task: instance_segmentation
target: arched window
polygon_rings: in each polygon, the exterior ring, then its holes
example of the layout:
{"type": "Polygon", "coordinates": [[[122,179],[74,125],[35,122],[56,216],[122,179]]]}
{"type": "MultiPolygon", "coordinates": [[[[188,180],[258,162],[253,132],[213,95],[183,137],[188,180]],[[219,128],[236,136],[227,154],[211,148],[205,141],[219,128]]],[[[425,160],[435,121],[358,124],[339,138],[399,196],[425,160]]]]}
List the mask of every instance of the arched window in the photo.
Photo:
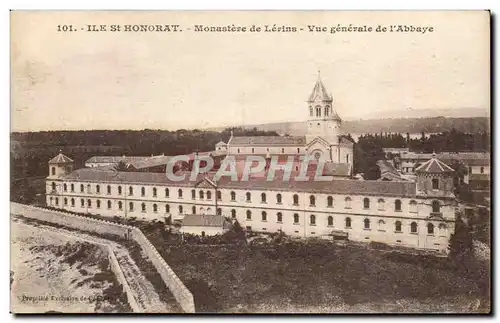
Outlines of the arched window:
{"type": "Polygon", "coordinates": [[[83,198],[81,200],[81,207],[83,208],[85,206],[85,202],[83,198]]]}
{"type": "Polygon", "coordinates": [[[230,194],[231,197],[231,201],[235,201],[236,197],[236,195],[234,191],[231,191],[230,194]]]}
{"type": "Polygon", "coordinates": [[[446,224],[442,223],[440,223],[438,227],[439,229],[439,235],[442,236],[446,236],[447,227],[446,224]]]}
{"type": "Polygon", "coordinates": [[[315,206],[315,196],[312,195],[309,197],[310,201],[310,206],[315,206]]]}
{"type": "Polygon", "coordinates": [[[178,197],[181,198],[182,198],[183,194],[183,193],[182,189],[178,189],[178,197]]]}
{"type": "Polygon", "coordinates": [[[120,186],[118,186],[118,194],[121,195],[122,193],[122,187],[120,186]]]}
{"type": "Polygon", "coordinates": [[[309,107],[310,115],[312,118],[313,116],[313,108],[311,106],[309,107]]]}
{"type": "Polygon", "coordinates": [[[310,225],[315,225],[316,223],[316,219],[315,215],[311,214],[313,215],[310,215],[310,225]]]}
{"type": "Polygon", "coordinates": [[[395,211],[401,211],[401,204],[402,206],[401,200],[397,199],[396,201],[395,199],[395,211]]]}
{"type": "Polygon", "coordinates": [[[211,200],[211,191],[207,191],[206,194],[207,199],[210,200],[211,200]]]}
{"type": "Polygon", "coordinates": [[[217,194],[217,200],[222,200],[222,192],[218,190],[216,194],[217,194]]]}
{"type": "Polygon", "coordinates": [[[157,204],[153,204],[153,212],[157,213],[158,209],[158,208],[157,204]]]}
{"type": "Polygon", "coordinates": [[[133,188],[131,185],[129,188],[129,195],[133,195],[133,188]]]}
{"type": "Polygon", "coordinates": [[[346,157],[346,163],[349,163],[349,154],[347,154],[346,157]]]}
{"type": "Polygon", "coordinates": [[[87,201],[87,205],[89,208],[92,207],[92,202],[89,198],[87,201]]]}
{"type": "Polygon", "coordinates": [[[59,199],[57,196],[55,199],[55,205],[59,205],[59,199]]]}
{"type": "Polygon", "coordinates": [[[436,200],[432,201],[432,212],[435,213],[439,213],[440,211],[440,202],[436,200]]]}
{"type": "Polygon", "coordinates": [[[283,213],[279,212],[277,214],[277,222],[282,222],[282,214],[283,213]]]}
{"type": "Polygon", "coordinates": [[[199,197],[200,199],[204,199],[204,191],[199,191],[199,197]]]}
{"type": "Polygon", "coordinates": [[[378,210],[384,210],[385,204],[385,203],[384,199],[378,199],[378,210]]]}
{"type": "Polygon", "coordinates": [[[110,209],[111,209],[112,205],[112,203],[109,199],[107,202],[107,208],[110,209]]]}
{"type": "Polygon", "coordinates": [[[119,200],[118,205],[119,210],[122,210],[123,208],[123,203],[120,201],[119,200]]]}
{"type": "Polygon", "coordinates": [[[413,233],[417,233],[417,230],[418,226],[416,222],[412,222],[410,226],[410,232],[413,233]]]}
{"type": "Polygon", "coordinates": [[[409,203],[409,212],[413,213],[417,213],[417,202],[415,200],[411,200],[409,203]]]}
{"type": "Polygon", "coordinates": [[[51,195],[50,200],[50,205],[54,204],[53,203],[53,198],[51,195]]]}
{"type": "Polygon", "coordinates": [[[155,187],[154,186],[152,190],[153,194],[153,197],[157,197],[157,188],[155,187]]]}
{"type": "Polygon", "coordinates": [[[299,214],[295,213],[294,216],[294,224],[298,224],[299,222],[299,214]]]}
{"type": "Polygon", "coordinates": [[[74,192],[74,184],[71,184],[71,192],[74,192]]]}
{"type": "Polygon", "coordinates": [[[255,149],[253,147],[252,149],[252,153],[255,153],[255,149]]]}
{"type": "Polygon", "coordinates": [[[262,221],[267,221],[267,213],[264,211],[262,211],[262,221]]]}
{"type": "Polygon", "coordinates": [[[240,152],[240,149],[238,147],[237,151],[239,155],[240,152]]]}
{"type": "Polygon", "coordinates": [[[56,171],[56,169],[57,168],[53,167],[51,169],[51,175],[55,175],[56,171]]]}
{"type": "Polygon", "coordinates": [[[54,182],[51,183],[52,191],[55,191],[56,189],[56,183],[54,182]]]}
{"type": "Polygon", "coordinates": [[[69,204],[66,202],[68,202],[67,198],[64,198],[64,205],[65,205],[69,204]]]}
{"type": "Polygon", "coordinates": [[[367,218],[365,218],[364,221],[364,229],[370,229],[370,220],[367,218]]]}
{"type": "Polygon", "coordinates": [[[321,117],[321,108],[320,106],[316,106],[316,117],[321,117]]]}
{"type": "Polygon", "coordinates": [[[277,203],[280,204],[282,203],[282,195],[278,193],[276,196],[277,203]]]}
{"type": "Polygon", "coordinates": [[[111,194],[111,187],[109,184],[107,187],[107,194],[111,194]]]}
{"type": "Polygon", "coordinates": [[[146,206],[144,202],[143,204],[142,202],[141,207],[142,212],[145,212],[146,210],[146,206]]]}
{"type": "Polygon", "coordinates": [[[165,188],[165,197],[167,197],[168,199],[169,195],[169,189],[167,188],[165,188]]]}
{"type": "Polygon", "coordinates": [[[327,224],[328,222],[328,226],[333,226],[333,217],[332,216],[328,216],[327,222],[328,220],[327,224]]]}
{"type": "Polygon", "coordinates": [[[89,184],[87,184],[87,193],[91,193],[91,185],[89,184]]]}
{"type": "Polygon", "coordinates": [[[297,194],[294,194],[293,197],[293,204],[295,205],[299,205],[299,198],[297,194]]]}
{"type": "Polygon", "coordinates": [[[378,221],[378,230],[381,231],[385,231],[385,221],[381,219],[381,220],[378,221]]]}
{"type": "Polygon", "coordinates": [[[192,214],[196,214],[196,207],[194,206],[192,206],[192,214]]]}
{"type": "Polygon", "coordinates": [[[183,212],[183,207],[184,206],[180,205],[178,207],[179,214],[182,214],[183,212]]]}
{"type": "Polygon", "coordinates": [[[263,193],[261,195],[261,201],[262,203],[266,203],[266,195],[267,194],[263,193]]]}
{"type": "Polygon", "coordinates": [[[68,184],[64,183],[63,188],[64,192],[67,192],[67,185],[68,184]]]}
{"type": "Polygon", "coordinates": [[[84,190],[84,186],[82,183],[80,186],[80,190],[83,194],[84,190]]]}
{"type": "Polygon", "coordinates": [[[427,226],[427,230],[429,235],[433,235],[434,233],[434,227],[433,223],[428,223],[427,226]]]}
{"type": "Polygon", "coordinates": [[[169,204],[166,204],[165,207],[165,213],[170,213],[170,208],[169,204]]]}
{"type": "Polygon", "coordinates": [[[327,206],[329,207],[333,207],[333,198],[332,196],[328,196],[327,199],[327,206]]]}
{"type": "Polygon", "coordinates": [[[97,208],[100,208],[101,204],[101,201],[100,200],[96,200],[96,204],[97,208]]]}
{"type": "Polygon", "coordinates": [[[217,208],[217,212],[216,210],[217,215],[222,215],[222,209],[221,208],[217,208]]]}
{"type": "Polygon", "coordinates": [[[432,189],[436,190],[439,189],[439,179],[435,178],[433,178],[432,181],[432,189]]]}
{"type": "Polygon", "coordinates": [[[347,228],[351,228],[351,223],[352,225],[351,220],[351,219],[352,218],[349,217],[345,218],[345,227],[347,228]]]}
{"type": "Polygon", "coordinates": [[[396,221],[395,224],[395,231],[397,232],[401,232],[402,230],[402,223],[400,221],[396,221]]]}
{"type": "Polygon", "coordinates": [[[480,173],[483,174],[484,172],[484,167],[480,167],[480,173]]]}
{"type": "Polygon", "coordinates": [[[251,201],[251,194],[252,193],[248,192],[246,194],[246,201],[249,202],[251,201]]]}
{"type": "Polygon", "coordinates": [[[236,218],[236,211],[237,210],[233,209],[231,211],[231,216],[232,218],[236,218]]]}
{"type": "Polygon", "coordinates": [[[251,211],[249,210],[247,210],[246,213],[247,220],[251,220],[251,211]]]}
{"type": "Polygon", "coordinates": [[[196,197],[196,192],[193,188],[191,191],[191,195],[192,199],[195,199],[196,197]]]}
{"type": "Polygon", "coordinates": [[[370,207],[370,200],[368,198],[364,198],[363,200],[363,204],[365,209],[369,209],[370,207]]]}
{"type": "Polygon", "coordinates": [[[75,205],[75,199],[73,198],[71,198],[71,206],[74,207],[75,205]]]}
{"type": "Polygon", "coordinates": [[[325,117],[329,116],[329,106],[326,106],[324,109],[324,115],[325,117]]]}
{"type": "Polygon", "coordinates": [[[100,185],[96,185],[96,193],[99,194],[100,194],[100,185]]]}
{"type": "Polygon", "coordinates": [[[346,197],[345,200],[345,208],[350,209],[351,207],[351,199],[350,197],[346,197]]]}
{"type": "Polygon", "coordinates": [[[129,202],[129,208],[130,212],[133,212],[134,210],[134,203],[133,202],[129,202]]]}

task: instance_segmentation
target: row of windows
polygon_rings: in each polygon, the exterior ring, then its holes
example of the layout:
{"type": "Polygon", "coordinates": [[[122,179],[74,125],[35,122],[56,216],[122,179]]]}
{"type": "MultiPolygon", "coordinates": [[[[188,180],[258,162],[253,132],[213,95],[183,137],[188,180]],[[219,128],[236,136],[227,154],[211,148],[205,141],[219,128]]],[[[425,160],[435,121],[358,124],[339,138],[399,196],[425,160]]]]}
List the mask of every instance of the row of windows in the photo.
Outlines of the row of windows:
{"type": "MultiPolygon", "coordinates": [[[[321,117],[321,113],[322,111],[321,106],[316,106],[314,110],[312,106],[309,107],[310,116],[313,117],[315,112],[316,117],[321,117]]],[[[328,105],[324,107],[324,116],[327,117],[329,116],[330,109],[330,105],[329,107],[328,105]]]]}
{"type": "MultiPolygon", "coordinates": [[[[92,206],[92,200],[87,198],[87,203],[85,203],[85,199],[80,199],[80,206],[91,208],[92,206]]],[[[410,225],[410,233],[418,233],[418,226],[416,222],[412,222],[410,225]]],[[[402,221],[395,221],[395,232],[402,232],[402,221]]],[[[370,219],[366,218],[363,221],[364,229],[371,229],[371,223],[370,219]]],[[[66,207],[68,204],[69,200],[73,208],[75,205],[75,199],[64,198],[63,202],[66,207]]],[[[345,228],[352,228],[352,221],[350,217],[346,217],[345,220],[345,228]]],[[[378,220],[378,230],[385,230],[385,220],[378,220]]],[[[310,215],[309,220],[309,225],[316,225],[316,215],[310,215]]],[[[283,222],[283,214],[279,211],[276,215],[276,221],[280,223],[283,222]]],[[[428,223],[427,230],[429,234],[434,234],[434,226],[432,223],[428,223]]],[[[327,226],[334,226],[333,216],[327,216],[327,226]]],[[[294,224],[299,224],[300,218],[299,214],[295,213],[293,216],[294,224]]],[[[50,205],[54,200],[57,207],[59,204],[59,197],[50,197],[50,205]]],[[[268,217],[267,212],[262,211],[261,216],[262,221],[267,221],[268,217]]],[[[128,211],[133,212],[134,210],[134,202],[128,202],[128,211]]],[[[252,212],[247,209],[246,214],[246,220],[252,220],[252,212]]],[[[123,210],[124,204],[122,201],[118,201],[117,206],[118,210],[123,210]]],[[[165,204],[165,212],[170,214],[170,204],[165,204]]],[[[236,219],[236,209],[231,209],[231,217],[236,219]]],[[[153,212],[158,212],[158,206],[156,203],[152,205],[153,212]]],[[[146,212],[146,204],[141,202],[141,211],[146,212]]],[[[441,230],[446,230],[446,225],[441,223],[438,228],[441,230]]],[[[108,200],[107,203],[107,208],[112,209],[112,201],[108,200]]],[[[101,208],[101,201],[96,199],[96,207],[101,208]]],[[[178,206],[179,213],[183,213],[183,205],[178,206]]],[[[192,214],[196,214],[196,207],[192,206],[192,214]]],[[[221,215],[222,212],[220,208],[217,208],[217,215],[221,215]]],[[[211,215],[211,208],[207,208],[206,213],[211,215]]],[[[200,213],[204,214],[205,210],[201,207],[200,213]]]]}
{"type": "MultiPolygon", "coordinates": [[[[281,148],[281,153],[284,154],[285,152],[285,148],[281,148]]],[[[239,147],[237,150],[238,155],[240,152],[241,154],[241,150],[239,147]]],[[[255,148],[252,148],[251,151],[253,153],[255,153],[255,148]]],[[[300,148],[295,149],[297,150],[297,153],[300,153],[300,148]]],[[[266,148],[266,152],[270,152],[269,148],[266,148]]]]}
{"type": "MultiPolygon", "coordinates": [[[[206,191],[206,195],[204,191],[200,189],[198,198],[203,199],[206,197],[207,201],[212,199],[212,191],[206,191]]],[[[440,205],[439,201],[435,200],[432,203],[432,212],[436,213],[440,213],[440,205]]],[[[402,204],[401,200],[397,199],[394,202],[394,211],[402,211],[402,204]]],[[[410,212],[417,212],[417,203],[414,199],[409,202],[410,212]]],[[[364,209],[371,209],[371,200],[368,198],[363,198],[363,205],[364,209]]],[[[378,210],[385,210],[385,199],[377,199],[378,210]]],[[[316,206],[316,197],[313,195],[309,195],[309,206],[316,206]]],[[[352,200],[349,196],[344,199],[345,208],[350,209],[352,200]]],[[[332,196],[327,196],[327,207],[333,207],[334,201],[332,196]]],[[[296,194],[293,195],[293,205],[299,205],[299,196],[296,194]]],[[[261,203],[267,203],[267,197],[266,193],[261,193],[261,203]]],[[[283,199],[281,194],[276,194],[276,203],[281,204],[283,199]]],[[[246,192],[246,202],[252,202],[252,195],[250,192],[246,192]]],[[[231,190],[230,195],[231,201],[236,201],[236,193],[231,190]]],[[[158,191],[156,187],[152,187],[153,197],[157,197],[158,191]]],[[[194,189],[190,191],[192,199],[196,199],[196,192],[194,189]]],[[[178,189],[178,197],[183,198],[183,189],[178,189]]],[[[141,187],[141,196],[145,196],[146,191],[145,187],[141,187]]],[[[169,197],[169,189],[166,187],[164,191],[165,197],[169,197]]],[[[220,200],[222,199],[221,191],[217,191],[217,199],[220,200]]],[[[56,191],[56,183],[52,181],[52,190],[56,191]]],[[[111,195],[111,186],[107,185],[107,193],[111,195]]],[[[118,186],[118,194],[122,195],[122,186],[118,186]]],[[[133,195],[133,187],[129,186],[129,195],[133,195]]],[[[100,193],[100,185],[96,185],[96,193],[100,193]]],[[[67,184],[63,183],[63,189],[66,193],[67,190],[67,184]]],[[[80,188],[81,192],[84,192],[84,185],[81,183],[80,188]]],[[[71,184],[71,191],[74,192],[74,184],[71,184]]],[[[87,186],[87,191],[90,192],[90,183],[87,186]]]]}

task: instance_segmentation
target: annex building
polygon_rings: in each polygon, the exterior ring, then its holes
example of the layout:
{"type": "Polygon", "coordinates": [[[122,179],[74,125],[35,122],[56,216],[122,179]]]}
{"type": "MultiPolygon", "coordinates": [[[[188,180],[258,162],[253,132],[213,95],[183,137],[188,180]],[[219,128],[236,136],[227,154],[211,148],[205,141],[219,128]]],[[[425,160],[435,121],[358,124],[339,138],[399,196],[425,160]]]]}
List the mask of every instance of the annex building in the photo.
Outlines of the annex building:
{"type": "Polygon", "coordinates": [[[46,181],[46,202],[48,206],[79,212],[106,216],[135,217],[149,220],[170,218],[181,222],[186,218],[189,225],[187,232],[197,232],[201,234],[214,234],[224,229],[222,218],[235,219],[247,230],[262,232],[283,232],[288,235],[299,237],[318,237],[328,239],[345,239],[364,242],[374,241],[394,245],[446,252],[450,236],[454,232],[456,201],[453,191],[454,170],[434,156],[415,169],[416,181],[368,181],[352,179],[353,147],[352,141],[343,136],[340,117],[334,109],[332,95],[328,94],[322,82],[318,79],[307,101],[307,134],[302,137],[233,137],[226,143],[218,143],[214,149],[220,155],[239,158],[248,155],[308,156],[327,162],[334,177],[328,181],[314,181],[282,180],[279,176],[271,181],[266,180],[265,174],[254,174],[246,181],[233,180],[229,177],[215,178],[213,173],[199,174],[196,180],[172,181],[163,173],[142,171],[116,171],[109,167],[91,167],[73,170],[73,160],[61,153],[49,161],[49,175],[46,181]]]}

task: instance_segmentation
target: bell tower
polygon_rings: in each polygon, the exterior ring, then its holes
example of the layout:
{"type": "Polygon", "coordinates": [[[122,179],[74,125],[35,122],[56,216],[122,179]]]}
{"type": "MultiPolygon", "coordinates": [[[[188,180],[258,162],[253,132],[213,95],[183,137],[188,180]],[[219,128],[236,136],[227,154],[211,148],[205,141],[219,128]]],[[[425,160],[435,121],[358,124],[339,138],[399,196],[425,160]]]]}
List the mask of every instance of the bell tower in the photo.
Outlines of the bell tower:
{"type": "Polygon", "coordinates": [[[49,170],[49,174],[48,178],[51,179],[56,179],[60,177],[68,174],[72,172],[73,170],[73,160],[66,156],[60,151],[60,152],[57,156],[53,158],[48,162],[49,170]]]}
{"type": "Polygon", "coordinates": [[[331,145],[337,145],[339,142],[340,128],[342,121],[336,112],[333,108],[333,95],[329,94],[328,93],[322,81],[318,70],[318,77],[312,92],[307,101],[308,107],[308,115],[307,124],[306,141],[308,144],[317,137],[320,137],[331,145]]]}

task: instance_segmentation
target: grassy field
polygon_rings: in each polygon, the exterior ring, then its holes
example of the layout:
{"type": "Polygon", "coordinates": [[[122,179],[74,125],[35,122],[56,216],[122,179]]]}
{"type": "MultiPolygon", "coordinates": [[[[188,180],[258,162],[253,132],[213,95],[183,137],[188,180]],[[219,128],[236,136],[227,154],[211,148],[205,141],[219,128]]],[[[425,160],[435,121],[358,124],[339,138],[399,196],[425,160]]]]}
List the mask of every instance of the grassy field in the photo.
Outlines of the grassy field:
{"type": "Polygon", "coordinates": [[[274,248],[227,246],[204,246],[181,245],[167,247],[163,252],[166,260],[193,293],[198,311],[213,312],[409,312],[489,312],[488,293],[489,277],[466,276],[453,270],[446,258],[437,258],[403,255],[359,248],[346,248],[329,245],[316,245],[274,248]]]}

